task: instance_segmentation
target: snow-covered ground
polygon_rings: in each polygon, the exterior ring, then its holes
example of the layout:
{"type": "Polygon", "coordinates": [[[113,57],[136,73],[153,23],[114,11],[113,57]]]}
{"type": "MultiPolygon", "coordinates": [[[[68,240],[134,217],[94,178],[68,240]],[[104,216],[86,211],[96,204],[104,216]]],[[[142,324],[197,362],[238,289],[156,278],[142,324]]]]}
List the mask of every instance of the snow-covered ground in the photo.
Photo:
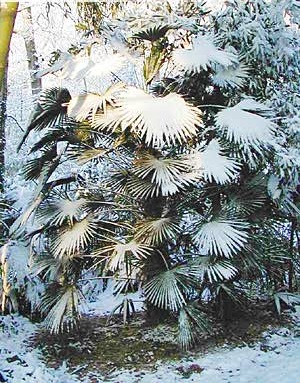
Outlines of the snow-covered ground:
{"type": "MultiPolygon", "coordinates": [[[[300,370],[300,307],[295,316],[295,325],[293,329],[282,328],[278,329],[271,329],[262,335],[264,339],[252,346],[235,347],[231,350],[227,345],[205,355],[197,354],[190,358],[175,362],[158,364],[156,371],[152,372],[141,371],[137,372],[127,371],[118,371],[108,380],[114,383],[156,383],[160,382],[167,383],[185,382],[218,383],[295,383],[299,382],[300,370]]],[[[41,353],[36,349],[31,349],[28,343],[29,338],[39,329],[39,325],[33,324],[27,319],[19,316],[0,317],[0,373],[0,381],[7,381],[8,383],[35,382],[59,383],[96,382],[95,377],[92,381],[87,377],[83,380],[79,380],[75,374],[76,370],[70,371],[62,360],[62,366],[56,369],[48,368],[43,361],[41,353]]],[[[98,383],[107,381],[99,375],[98,383]]]]}

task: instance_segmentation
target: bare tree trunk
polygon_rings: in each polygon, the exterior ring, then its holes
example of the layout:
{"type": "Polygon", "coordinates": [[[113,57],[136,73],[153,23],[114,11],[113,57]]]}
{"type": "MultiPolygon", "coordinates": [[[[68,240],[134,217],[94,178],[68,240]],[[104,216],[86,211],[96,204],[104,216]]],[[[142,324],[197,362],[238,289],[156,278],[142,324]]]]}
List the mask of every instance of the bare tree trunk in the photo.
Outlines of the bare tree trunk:
{"type": "Polygon", "coordinates": [[[6,109],[7,87],[7,75],[8,59],[10,43],[18,7],[18,2],[5,2],[0,4],[0,34],[1,38],[0,49],[0,192],[3,192],[4,188],[4,161],[5,139],[5,131],[6,109]]]}
{"type": "Polygon", "coordinates": [[[30,74],[31,82],[31,87],[32,95],[34,96],[40,93],[42,86],[41,82],[41,78],[37,78],[36,74],[39,68],[38,60],[35,42],[34,35],[31,7],[27,7],[22,10],[22,14],[24,22],[26,29],[24,37],[25,45],[27,56],[28,66],[30,74]]]}

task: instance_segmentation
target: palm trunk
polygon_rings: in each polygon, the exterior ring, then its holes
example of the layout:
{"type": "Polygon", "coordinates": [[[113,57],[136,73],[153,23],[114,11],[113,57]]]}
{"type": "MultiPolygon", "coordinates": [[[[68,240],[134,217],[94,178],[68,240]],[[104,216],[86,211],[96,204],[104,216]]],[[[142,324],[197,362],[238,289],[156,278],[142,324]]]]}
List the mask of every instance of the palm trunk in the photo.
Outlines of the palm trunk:
{"type": "Polygon", "coordinates": [[[5,139],[5,131],[6,109],[7,87],[7,75],[8,59],[10,43],[18,7],[18,2],[5,2],[0,4],[0,34],[1,38],[0,49],[0,105],[1,103],[0,112],[0,192],[3,192],[4,188],[4,161],[5,139]]]}
{"type": "Polygon", "coordinates": [[[24,37],[26,51],[27,55],[28,67],[30,74],[32,95],[34,96],[40,93],[42,86],[41,79],[37,77],[36,73],[39,67],[36,48],[34,36],[32,17],[31,7],[26,7],[22,12],[24,22],[27,28],[24,37]]]}

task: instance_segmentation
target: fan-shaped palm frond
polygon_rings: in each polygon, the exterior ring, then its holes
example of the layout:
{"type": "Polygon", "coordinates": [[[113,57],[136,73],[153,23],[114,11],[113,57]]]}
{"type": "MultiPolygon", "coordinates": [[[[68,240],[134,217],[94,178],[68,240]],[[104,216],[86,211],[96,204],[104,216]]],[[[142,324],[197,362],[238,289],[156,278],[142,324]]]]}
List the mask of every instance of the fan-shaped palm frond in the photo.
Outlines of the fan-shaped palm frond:
{"type": "Polygon", "coordinates": [[[137,222],[135,226],[136,230],[135,239],[149,245],[157,245],[167,240],[174,238],[180,231],[179,226],[178,219],[173,217],[164,217],[160,218],[151,218],[137,222]]]}
{"type": "Polygon", "coordinates": [[[120,82],[111,86],[102,94],[89,93],[73,97],[68,104],[68,108],[67,111],[69,116],[79,121],[83,121],[89,117],[93,120],[98,109],[103,109],[105,115],[106,112],[107,104],[113,104],[113,99],[116,93],[120,91],[125,85],[120,82]]]}
{"type": "Polygon", "coordinates": [[[193,45],[191,49],[176,49],[173,53],[173,58],[175,65],[183,69],[188,72],[199,72],[203,69],[206,70],[214,64],[219,64],[226,67],[236,64],[238,61],[236,56],[232,53],[218,48],[211,37],[198,35],[193,41],[193,45]]]}
{"type": "Polygon", "coordinates": [[[220,87],[225,87],[225,88],[229,87],[234,88],[241,88],[245,83],[248,77],[248,70],[247,66],[243,64],[239,64],[238,66],[230,67],[224,69],[224,68],[217,71],[217,73],[213,75],[212,80],[214,84],[220,87]]]}
{"type": "Polygon", "coordinates": [[[68,90],[63,88],[52,88],[47,90],[41,94],[39,100],[33,113],[30,119],[30,123],[18,147],[18,151],[22,145],[25,141],[29,134],[33,129],[40,130],[48,128],[53,128],[56,126],[61,124],[63,120],[66,116],[67,109],[65,104],[69,102],[71,98],[71,96],[68,90]]]}
{"type": "Polygon", "coordinates": [[[148,245],[136,242],[134,239],[126,243],[117,242],[113,245],[103,247],[100,249],[94,252],[94,256],[100,256],[109,253],[108,257],[108,261],[107,268],[110,270],[115,271],[121,267],[122,269],[124,266],[129,269],[137,262],[148,257],[152,250],[148,245]]]}
{"type": "Polygon", "coordinates": [[[76,252],[88,245],[89,241],[97,235],[97,230],[96,232],[97,225],[91,217],[86,217],[80,221],[76,222],[71,226],[63,230],[59,235],[54,242],[52,247],[53,251],[55,257],[62,257],[66,255],[71,258],[76,252]]]}
{"type": "Polygon", "coordinates": [[[219,255],[227,257],[230,257],[242,249],[248,238],[248,234],[245,230],[247,227],[247,223],[240,221],[218,219],[201,225],[194,235],[193,239],[202,250],[205,253],[212,255],[219,255]]]}
{"type": "Polygon", "coordinates": [[[202,256],[198,256],[193,259],[186,264],[188,265],[181,266],[176,269],[176,273],[183,276],[183,282],[186,277],[186,283],[194,287],[199,286],[199,283],[205,280],[206,277],[210,283],[233,279],[232,278],[236,275],[238,271],[236,267],[232,265],[229,261],[225,260],[216,260],[212,257],[202,256]]]}
{"type": "Polygon", "coordinates": [[[256,102],[243,101],[233,107],[227,108],[217,113],[216,118],[216,126],[224,134],[227,139],[238,144],[240,144],[246,148],[252,147],[255,149],[261,146],[267,146],[271,145],[274,139],[273,132],[276,126],[275,124],[266,118],[248,111],[250,107],[257,111],[266,110],[266,109],[263,105],[256,102]]]}
{"type": "Polygon", "coordinates": [[[42,159],[40,156],[39,158],[35,158],[30,160],[25,164],[23,169],[24,173],[24,177],[26,181],[38,179],[41,173],[44,166],[48,164],[46,163],[50,161],[44,161],[40,160],[42,159]]]}
{"type": "Polygon", "coordinates": [[[144,180],[137,177],[130,177],[127,181],[126,185],[123,185],[123,191],[124,189],[128,191],[132,197],[140,199],[144,199],[146,200],[155,196],[159,196],[160,192],[160,188],[156,185],[147,180],[144,180]]]}
{"type": "Polygon", "coordinates": [[[150,303],[159,308],[173,311],[177,311],[186,304],[185,298],[180,288],[180,280],[176,274],[175,269],[162,272],[150,280],[144,287],[145,296],[150,303]]]}
{"type": "Polygon", "coordinates": [[[143,40],[147,40],[152,42],[156,41],[165,36],[167,32],[171,29],[172,29],[172,26],[168,25],[154,25],[156,26],[149,27],[146,29],[136,33],[131,37],[143,40]]]}
{"type": "Polygon", "coordinates": [[[185,173],[189,170],[185,162],[179,159],[170,158],[156,157],[148,153],[143,154],[134,163],[133,173],[140,178],[144,179],[151,175],[151,182],[157,185],[160,189],[163,196],[167,196],[175,193],[189,184],[189,180],[186,178],[185,173]]]}
{"type": "Polygon", "coordinates": [[[34,277],[42,274],[44,280],[47,280],[51,282],[56,281],[57,281],[60,276],[62,275],[65,264],[61,259],[49,257],[47,253],[47,256],[43,256],[39,258],[36,262],[33,263],[30,270],[31,270],[30,275],[34,277]]]}
{"type": "Polygon", "coordinates": [[[244,184],[239,187],[238,190],[229,191],[227,203],[222,207],[222,216],[236,216],[245,217],[250,215],[257,211],[265,206],[267,201],[266,184],[266,180],[264,175],[258,174],[258,175],[244,184]]]}
{"type": "Polygon", "coordinates": [[[129,128],[136,133],[142,138],[144,138],[147,145],[154,145],[161,146],[177,142],[183,143],[190,137],[196,134],[197,131],[196,126],[200,124],[201,120],[199,110],[186,102],[179,94],[171,93],[164,97],[154,97],[140,89],[129,86],[120,96],[116,102],[117,108],[109,113],[109,115],[96,115],[92,125],[99,129],[109,129],[113,131],[120,126],[122,130],[129,128]]]}
{"type": "Polygon", "coordinates": [[[73,118],[74,118],[78,121],[82,121],[86,119],[91,115],[92,119],[96,113],[98,109],[102,107],[104,100],[100,94],[89,93],[87,94],[80,95],[72,98],[68,105],[68,115],[73,118]]]}
{"type": "Polygon", "coordinates": [[[209,329],[209,323],[207,319],[205,314],[198,308],[195,305],[189,304],[180,309],[178,320],[178,341],[182,349],[186,350],[195,344],[198,338],[200,333],[207,332],[209,329]]]}
{"type": "Polygon", "coordinates": [[[55,290],[51,292],[52,288],[48,289],[42,298],[40,308],[42,312],[47,314],[45,318],[44,323],[49,330],[53,333],[58,333],[66,327],[70,330],[72,328],[76,325],[80,317],[79,310],[79,303],[81,299],[82,301],[82,296],[78,289],[74,285],[60,286],[50,286],[55,290]]]}
{"type": "Polygon", "coordinates": [[[49,221],[50,225],[61,225],[67,219],[71,220],[70,221],[72,225],[75,218],[79,218],[79,214],[81,210],[88,202],[83,198],[75,200],[71,200],[67,198],[62,198],[50,202],[46,201],[40,208],[37,215],[40,219],[49,221]]]}
{"type": "Polygon", "coordinates": [[[209,144],[204,151],[194,151],[190,153],[187,157],[187,162],[191,167],[193,171],[197,173],[207,181],[212,182],[213,180],[218,183],[223,184],[231,180],[237,176],[240,165],[235,159],[227,157],[222,155],[222,150],[217,140],[213,139],[209,144]]]}

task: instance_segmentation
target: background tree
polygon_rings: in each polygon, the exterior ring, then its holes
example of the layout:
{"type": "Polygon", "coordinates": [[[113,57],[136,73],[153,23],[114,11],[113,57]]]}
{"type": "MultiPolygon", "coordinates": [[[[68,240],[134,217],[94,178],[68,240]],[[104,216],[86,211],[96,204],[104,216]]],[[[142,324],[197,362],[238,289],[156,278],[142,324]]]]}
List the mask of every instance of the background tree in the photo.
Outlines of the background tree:
{"type": "Polygon", "coordinates": [[[0,118],[0,191],[4,191],[4,167],[5,133],[6,106],[7,90],[7,70],[9,50],[11,38],[18,7],[19,2],[1,2],[0,7],[0,33],[1,37],[0,54],[0,101],[1,105],[0,118]]]}
{"type": "Polygon", "coordinates": [[[38,59],[35,41],[33,25],[32,16],[32,11],[30,6],[29,6],[22,9],[22,15],[24,22],[25,27],[24,36],[25,45],[28,63],[28,68],[30,73],[31,83],[31,88],[33,96],[39,94],[42,88],[41,79],[37,74],[39,67],[38,59]]]}

